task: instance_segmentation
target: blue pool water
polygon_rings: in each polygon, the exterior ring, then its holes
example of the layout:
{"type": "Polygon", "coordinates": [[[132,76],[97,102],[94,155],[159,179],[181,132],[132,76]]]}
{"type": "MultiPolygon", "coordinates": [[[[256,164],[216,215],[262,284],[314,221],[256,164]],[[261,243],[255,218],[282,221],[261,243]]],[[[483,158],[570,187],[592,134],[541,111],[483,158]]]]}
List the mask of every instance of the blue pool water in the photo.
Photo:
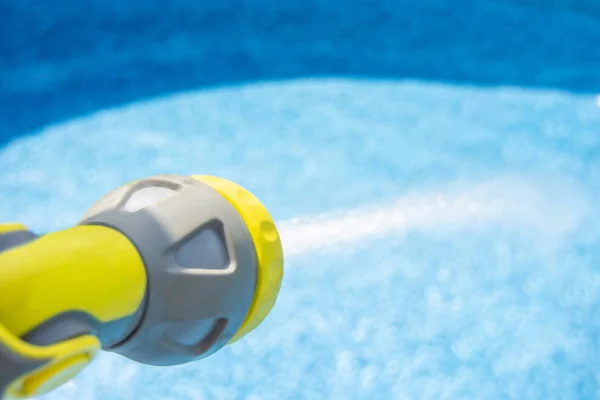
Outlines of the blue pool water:
{"type": "Polygon", "coordinates": [[[72,225],[106,191],[132,179],[157,173],[216,174],[238,182],[257,194],[279,222],[288,259],[280,299],[265,323],[245,339],[200,363],[165,369],[139,365],[107,353],[73,381],[42,399],[506,399],[592,399],[600,397],[600,316],[600,102],[600,54],[594,45],[600,34],[592,9],[563,3],[542,8],[516,1],[460,1],[427,0],[377,3],[298,2],[288,6],[266,1],[243,3],[148,2],[137,6],[90,1],[79,9],[58,5],[0,2],[0,9],[14,17],[2,26],[11,39],[0,42],[3,57],[0,72],[0,123],[4,145],[0,152],[0,220],[21,220],[40,232],[72,225]]]}

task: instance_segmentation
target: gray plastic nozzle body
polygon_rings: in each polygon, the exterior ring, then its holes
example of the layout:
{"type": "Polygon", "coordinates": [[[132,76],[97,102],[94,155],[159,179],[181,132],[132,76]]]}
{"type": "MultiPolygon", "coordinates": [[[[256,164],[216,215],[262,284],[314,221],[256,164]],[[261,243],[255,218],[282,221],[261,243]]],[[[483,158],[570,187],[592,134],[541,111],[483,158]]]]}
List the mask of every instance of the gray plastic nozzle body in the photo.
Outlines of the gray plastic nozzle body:
{"type": "MultiPolygon", "coordinates": [[[[103,343],[105,349],[145,364],[166,366],[186,363],[209,356],[229,342],[242,325],[253,299],[257,276],[257,257],[251,236],[242,218],[228,201],[209,186],[192,178],[172,175],[158,175],[117,188],[99,200],[86,214],[80,223],[104,225],[117,230],[129,238],[136,247],[144,262],[147,275],[147,291],[142,307],[128,320],[129,328],[125,336],[108,340],[103,343]]],[[[99,337],[111,338],[110,334],[100,332],[99,337]]]]}

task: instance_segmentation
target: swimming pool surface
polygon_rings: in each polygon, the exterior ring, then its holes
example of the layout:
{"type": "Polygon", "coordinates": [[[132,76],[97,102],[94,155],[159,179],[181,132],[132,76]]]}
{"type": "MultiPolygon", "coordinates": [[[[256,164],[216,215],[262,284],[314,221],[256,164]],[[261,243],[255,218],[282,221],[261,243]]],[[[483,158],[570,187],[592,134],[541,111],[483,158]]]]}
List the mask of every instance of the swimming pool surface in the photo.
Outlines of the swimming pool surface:
{"type": "Polygon", "coordinates": [[[201,2],[157,0],[143,3],[91,1],[74,5],[0,1],[0,11],[9,16],[0,31],[0,131],[0,220],[20,220],[40,232],[72,225],[99,196],[126,181],[158,173],[215,174],[236,181],[256,193],[280,223],[287,260],[282,292],[274,311],[252,335],[201,362],[167,369],[142,366],[107,353],[74,380],[43,399],[515,399],[592,399],[600,397],[600,97],[600,29],[594,9],[583,2],[556,2],[543,8],[522,0],[488,1],[312,2],[201,2]]]}

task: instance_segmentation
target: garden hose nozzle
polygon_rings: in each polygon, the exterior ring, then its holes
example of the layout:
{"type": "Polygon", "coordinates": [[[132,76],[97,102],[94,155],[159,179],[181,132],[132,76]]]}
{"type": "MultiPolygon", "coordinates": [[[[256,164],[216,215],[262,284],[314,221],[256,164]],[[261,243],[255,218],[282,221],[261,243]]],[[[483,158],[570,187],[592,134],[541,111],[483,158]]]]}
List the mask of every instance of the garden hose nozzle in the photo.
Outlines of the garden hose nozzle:
{"type": "Polygon", "coordinates": [[[255,196],[235,183],[212,176],[159,175],[129,183],[111,191],[94,204],[75,227],[38,236],[21,224],[0,224],[0,400],[26,398],[47,393],[70,379],[90,363],[99,350],[114,352],[141,363],[159,366],[179,365],[207,357],[227,344],[237,341],[258,326],[272,309],[278,295],[283,275],[283,251],[277,228],[267,210],[255,196]]]}

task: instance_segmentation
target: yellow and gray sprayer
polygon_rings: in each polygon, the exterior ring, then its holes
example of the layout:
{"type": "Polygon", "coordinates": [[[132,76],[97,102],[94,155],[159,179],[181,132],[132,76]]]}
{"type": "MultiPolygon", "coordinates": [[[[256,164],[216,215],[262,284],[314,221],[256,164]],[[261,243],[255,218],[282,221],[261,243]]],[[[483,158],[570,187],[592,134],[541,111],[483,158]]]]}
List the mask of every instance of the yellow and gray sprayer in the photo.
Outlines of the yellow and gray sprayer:
{"type": "Polygon", "coordinates": [[[89,364],[100,350],[114,352],[141,363],[158,366],[180,365],[207,357],[226,345],[238,340],[258,326],[272,309],[278,295],[283,274],[283,251],[277,228],[267,210],[253,194],[233,182],[210,176],[159,175],[130,183],[111,191],[94,204],[75,227],[38,236],[23,225],[14,223],[0,224],[0,400],[21,399],[45,394],[68,381],[89,364]]]}

